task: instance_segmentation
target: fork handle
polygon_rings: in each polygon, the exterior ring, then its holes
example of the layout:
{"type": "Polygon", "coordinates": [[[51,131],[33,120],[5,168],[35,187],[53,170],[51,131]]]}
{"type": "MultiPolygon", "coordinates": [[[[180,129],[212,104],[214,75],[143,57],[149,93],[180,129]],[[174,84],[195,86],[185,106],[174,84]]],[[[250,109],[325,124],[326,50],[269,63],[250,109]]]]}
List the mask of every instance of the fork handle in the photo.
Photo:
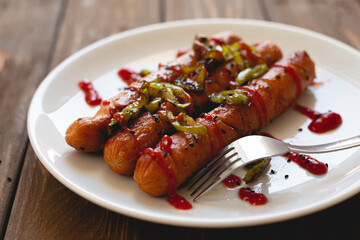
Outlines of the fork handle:
{"type": "Polygon", "coordinates": [[[303,153],[323,153],[336,151],[350,148],[358,146],[360,146],[360,135],[353,137],[325,144],[316,145],[308,146],[293,145],[289,144],[288,143],[290,152],[291,151],[303,153]]]}

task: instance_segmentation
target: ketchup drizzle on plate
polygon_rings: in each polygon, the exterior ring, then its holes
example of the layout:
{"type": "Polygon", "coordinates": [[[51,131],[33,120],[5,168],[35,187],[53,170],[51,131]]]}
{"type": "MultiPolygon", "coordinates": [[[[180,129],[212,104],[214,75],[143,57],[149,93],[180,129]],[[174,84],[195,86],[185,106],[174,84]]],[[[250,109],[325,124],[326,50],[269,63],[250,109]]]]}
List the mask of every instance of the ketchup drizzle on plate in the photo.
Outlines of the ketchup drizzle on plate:
{"type": "Polygon", "coordinates": [[[327,173],[328,168],[327,167],[325,164],[315,159],[310,156],[294,152],[290,152],[282,156],[289,158],[294,162],[296,163],[301,167],[305,169],[311,173],[315,175],[322,175],[326,173],[327,173]]]}
{"type": "Polygon", "coordinates": [[[92,83],[89,80],[85,79],[78,82],[78,85],[85,95],[85,100],[89,106],[96,106],[101,104],[102,100],[98,93],[94,88],[92,83]]]}
{"type": "Polygon", "coordinates": [[[190,49],[188,48],[184,48],[180,49],[177,51],[176,58],[177,58],[187,53],[190,49]]]}
{"type": "Polygon", "coordinates": [[[164,152],[157,151],[151,148],[148,148],[143,151],[143,154],[146,154],[150,156],[152,160],[156,161],[156,162],[160,167],[164,173],[167,179],[168,185],[168,195],[167,201],[173,206],[177,209],[184,210],[192,209],[192,205],[184,198],[176,193],[176,176],[172,168],[166,164],[164,156],[171,153],[172,139],[168,135],[164,135],[160,143],[160,150],[164,152]]]}
{"type": "Polygon", "coordinates": [[[242,182],[241,178],[233,174],[230,174],[229,176],[225,178],[222,182],[226,187],[230,188],[234,188],[238,187],[241,183],[242,182]]]}
{"type": "MultiPolygon", "coordinates": [[[[294,152],[289,152],[289,153],[282,155],[285,157],[290,159],[304,169],[311,173],[315,175],[322,175],[326,173],[327,173],[328,167],[327,169],[327,165],[308,155],[298,153],[294,152]]],[[[261,135],[277,139],[270,134],[268,133],[262,132],[261,135]]]]}
{"type": "Polygon", "coordinates": [[[300,105],[296,103],[294,107],[295,110],[307,116],[311,119],[313,120],[308,127],[309,130],[316,133],[324,133],[331,130],[335,129],[341,125],[342,121],[342,119],[340,115],[334,112],[331,112],[321,113],[309,108],[300,105]]]}
{"type": "Polygon", "coordinates": [[[242,187],[244,188],[240,188],[239,192],[239,196],[241,200],[248,201],[250,204],[255,205],[263,205],[267,203],[268,201],[268,200],[265,195],[261,193],[257,193],[248,188],[242,187]]]}
{"type": "Polygon", "coordinates": [[[128,85],[129,85],[134,82],[140,80],[141,78],[140,74],[128,68],[121,68],[118,72],[118,76],[128,85]]]}

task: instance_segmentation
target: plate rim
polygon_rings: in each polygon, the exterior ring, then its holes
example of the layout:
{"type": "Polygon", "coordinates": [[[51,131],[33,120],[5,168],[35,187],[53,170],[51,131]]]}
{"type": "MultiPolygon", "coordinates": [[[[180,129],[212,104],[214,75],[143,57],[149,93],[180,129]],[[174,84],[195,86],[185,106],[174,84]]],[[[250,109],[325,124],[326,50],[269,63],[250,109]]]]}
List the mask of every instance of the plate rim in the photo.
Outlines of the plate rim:
{"type": "Polygon", "coordinates": [[[301,211],[297,210],[292,211],[288,211],[288,214],[281,214],[277,216],[265,218],[261,220],[255,219],[246,223],[234,221],[207,221],[205,222],[176,220],[175,218],[171,221],[167,218],[162,218],[158,216],[155,218],[150,213],[132,209],[126,207],[113,209],[112,204],[103,200],[90,192],[86,192],[81,189],[77,188],[75,184],[62,177],[60,172],[49,163],[43,153],[38,149],[32,124],[35,119],[30,114],[36,110],[36,102],[42,99],[40,94],[57,74],[69,64],[81,56],[102,46],[126,37],[154,30],[164,30],[168,28],[179,27],[185,27],[191,25],[217,25],[221,24],[246,25],[258,25],[278,28],[313,36],[329,42],[360,57],[360,53],[357,49],[346,44],[338,40],[320,33],[300,27],[282,23],[259,20],[247,19],[217,18],[202,18],[200,19],[189,19],[152,24],[120,32],[97,41],[77,51],[57,65],[42,81],[37,88],[31,100],[27,118],[27,129],[30,142],[33,149],[43,166],[60,182],[65,186],[78,195],[106,209],[112,210],[118,213],[146,221],[168,225],[190,227],[216,228],[241,227],[273,223],[304,216],[324,209],[337,204],[357,194],[360,190],[360,186],[350,190],[339,196],[333,197],[324,203],[316,204],[310,207],[307,207],[301,211]]]}

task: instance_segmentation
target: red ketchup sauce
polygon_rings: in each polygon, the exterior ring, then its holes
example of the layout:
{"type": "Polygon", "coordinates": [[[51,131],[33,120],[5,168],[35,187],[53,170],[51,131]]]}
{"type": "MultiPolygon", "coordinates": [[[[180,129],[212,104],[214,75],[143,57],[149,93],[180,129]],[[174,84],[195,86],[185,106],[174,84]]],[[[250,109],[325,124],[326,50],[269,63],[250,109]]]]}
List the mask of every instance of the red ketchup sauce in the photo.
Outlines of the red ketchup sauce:
{"type": "Polygon", "coordinates": [[[118,71],[118,76],[128,85],[129,85],[134,82],[140,80],[141,78],[140,74],[128,68],[123,68],[118,71]]]}
{"type": "MultiPolygon", "coordinates": [[[[289,152],[289,153],[282,155],[285,157],[290,159],[304,169],[311,173],[315,175],[322,175],[326,173],[328,169],[326,164],[323,163],[319,161],[308,155],[298,153],[294,152],[289,152]]],[[[276,139],[278,138],[273,137],[271,134],[263,132],[261,135],[276,139]]]]}
{"type": "Polygon", "coordinates": [[[226,187],[230,188],[234,188],[240,185],[242,181],[240,177],[236,176],[237,175],[230,174],[229,176],[225,178],[222,182],[226,187]]]}
{"type": "Polygon", "coordinates": [[[246,43],[242,42],[240,42],[241,48],[245,50],[247,55],[248,56],[253,60],[257,61],[264,62],[264,61],[261,55],[257,53],[252,50],[251,49],[246,43]]]}
{"type": "Polygon", "coordinates": [[[146,154],[150,156],[152,160],[156,162],[160,167],[166,176],[168,183],[168,195],[167,201],[173,206],[177,209],[184,210],[192,209],[192,205],[184,198],[176,193],[176,176],[172,168],[167,165],[163,156],[171,153],[171,148],[172,140],[169,136],[165,135],[160,142],[160,150],[164,152],[155,151],[153,148],[148,148],[143,151],[143,154],[146,154]]]}
{"type": "Polygon", "coordinates": [[[240,188],[239,192],[239,196],[241,200],[248,201],[250,204],[255,205],[263,205],[267,203],[268,201],[268,200],[265,195],[261,193],[257,193],[248,188],[242,187],[244,188],[240,188]]]}
{"type": "Polygon", "coordinates": [[[341,125],[342,121],[342,119],[340,115],[336,113],[332,112],[320,113],[312,109],[302,106],[298,104],[295,104],[294,109],[299,112],[307,116],[311,119],[313,120],[308,127],[309,130],[316,133],[324,133],[331,130],[335,129],[341,125]]]}
{"type": "Polygon", "coordinates": [[[261,127],[265,125],[268,118],[267,109],[265,105],[265,103],[261,95],[255,90],[248,86],[243,86],[239,88],[239,89],[244,92],[246,96],[250,99],[250,101],[254,106],[256,110],[258,116],[259,122],[259,126],[261,127]]]}
{"type": "Polygon", "coordinates": [[[221,130],[221,129],[216,122],[217,117],[213,117],[210,115],[206,113],[205,113],[200,116],[207,120],[211,122],[212,122],[212,126],[217,139],[218,139],[219,143],[219,147],[220,148],[216,149],[213,147],[211,148],[212,154],[212,156],[215,156],[224,146],[223,134],[221,130]]]}
{"type": "Polygon", "coordinates": [[[181,48],[183,49],[179,49],[176,55],[176,59],[177,58],[187,53],[190,49],[188,48],[181,48]]]}
{"type": "Polygon", "coordinates": [[[85,95],[85,101],[86,101],[88,105],[93,106],[100,105],[102,101],[102,100],[98,93],[94,88],[91,82],[85,79],[78,82],[78,85],[85,95]]]}
{"type": "Polygon", "coordinates": [[[275,64],[270,67],[279,67],[283,68],[286,72],[290,74],[295,81],[297,86],[298,93],[298,97],[301,94],[302,90],[302,85],[301,80],[297,73],[296,72],[293,68],[289,66],[286,66],[278,65],[275,64]]]}
{"type": "Polygon", "coordinates": [[[315,175],[322,175],[326,173],[327,173],[328,168],[327,168],[326,164],[323,163],[307,155],[301,154],[294,152],[290,152],[282,156],[289,158],[294,162],[296,163],[301,167],[305,169],[311,173],[315,175]]]}

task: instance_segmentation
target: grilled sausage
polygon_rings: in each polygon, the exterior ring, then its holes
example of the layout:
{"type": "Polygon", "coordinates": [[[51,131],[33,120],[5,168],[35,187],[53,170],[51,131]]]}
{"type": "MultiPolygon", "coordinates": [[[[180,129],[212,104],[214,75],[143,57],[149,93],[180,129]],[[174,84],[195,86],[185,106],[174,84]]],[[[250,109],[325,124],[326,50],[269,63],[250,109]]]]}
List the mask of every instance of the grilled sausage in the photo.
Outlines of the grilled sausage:
{"type": "MultiPolygon", "coordinates": [[[[170,134],[172,129],[170,125],[167,122],[168,120],[165,115],[165,109],[161,108],[156,114],[145,113],[128,129],[120,130],[106,142],[104,149],[104,159],[107,165],[114,171],[120,174],[131,175],[134,171],[136,162],[139,157],[141,152],[148,147],[153,147],[158,143],[165,134],[170,134]]],[[[189,92],[195,105],[204,110],[209,104],[209,95],[223,90],[229,89],[230,83],[233,79],[232,76],[236,76],[238,72],[237,65],[232,61],[215,69],[205,83],[205,93],[201,93],[189,92]]],[[[257,43],[255,45],[261,56],[265,61],[267,65],[271,65],[282,57],[281,50],[273,43],[267,41],[265,42],[257,43]]]]}
{"type": "MultiPolygon", "coordinates": [[[[133,90],[139,89],[144,81],[151,81],[155,79],[160,75],[165,82],[173,82],[177,76],[176,72],[171,71],[164,66],[160,66],[158,71],[156,71],[146,76],[139,81],[133,83],[129,86],[129,90],[124,90],[101,106],[100,109],[96,115],[92,117],[86,117],[80,118],[71,124],[66,131],[65,136],[66,142],[77,150],[85,152],[96,152],[102,150],[108,138],[107,127],[110,122],[114,112],[118,112],[136,100],[139,96],[138,92],[133,90]]],[[[196,62],[196,56],[193,49],[191,49],[185,54],[166,65],[169,66],[175,66],[180,67],[192,65],[196,62]]],[[[229,32],[223,32],[214,35],[210,38],[218,44],[229,44],[242,40],[236,35],[229,32]]]]}
{"type": "Polygon", "coordinates": [[[315,75],[315,69],[314,64],[306,52],[297,52],[281,60],[274,65],[265,75],[258,79],[252,81],[250,85],[242,88],[244,92],[250,99],[250,103],[246,105],[226,105],[218,107],[208,113],[197,119],[197,123],[205,125],[207,129],[207,134],[201,135],[178,132],[170,137],[165,136],[154,149],[149,148],[145,150],[137,162],[134,174],[134,179],[141,190],[153,196],[160,196],[170,193],[200,168],[224,147],[233,141],[243,136],[251,134],[258,130],[274,118],[286,110],[297,98],[313,79],[315,75]]]}

